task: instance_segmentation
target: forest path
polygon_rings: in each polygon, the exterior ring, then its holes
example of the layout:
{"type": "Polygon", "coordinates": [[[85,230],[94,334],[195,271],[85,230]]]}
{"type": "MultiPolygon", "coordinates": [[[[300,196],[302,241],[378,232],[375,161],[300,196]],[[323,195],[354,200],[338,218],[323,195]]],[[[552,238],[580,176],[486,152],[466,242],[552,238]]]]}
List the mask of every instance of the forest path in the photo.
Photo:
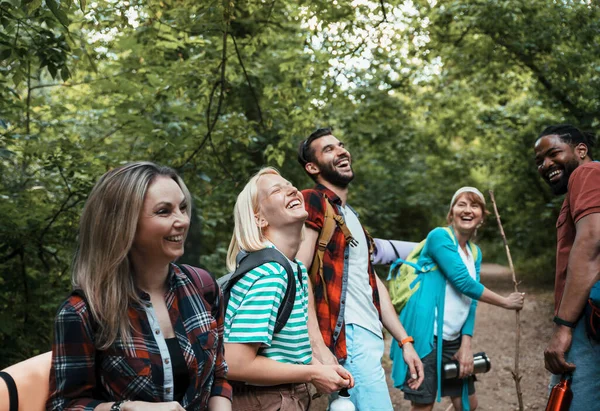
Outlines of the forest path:
{"type": "MultiPolygon", "coordinates": [[[[492,368],[488,373],[479,375],[476,387],[479,403],[478,410],[510,411],[518,409],[515,386],[511,374],[514,363],[515,337],[515,315],[513,311],[508,311],[480,302],[477,312],[475,332],[472,345],[474,352],[485,352],[491,360],[492,368]]],[[[552,327],[553,295],[552,290],[547,288],[537,289],[530,286],[521,290],[527,293],[524,308],[521,313],[521,344],[520,365],[522,378],[521,382],[525,410],[544,410],[547,399],[547,386],[550,374],[544,369],[543,350],[549,338],[552,327]]],[[[513,290],[512,280],[508,267],[495,264],[483,264],[481,271],[482,283],[495,292],[506,295],[513,290]]],[[[391,338],[386,338],[386,352],[383,359],[393,404],[394,410],[405,411],[410,409],[409,403],[403,399],[403,393],[398,389],[394,388],[389,377],[391,362],[389,358],[389,347],[391,338]]],[[[441,403],[435,403],[434,411],[445,411],[450,405],[449,399],[443,399],[441,403]]],[[[312,410],[324,410],[327,404],[322,398],[313,402],[312,410]]]]}

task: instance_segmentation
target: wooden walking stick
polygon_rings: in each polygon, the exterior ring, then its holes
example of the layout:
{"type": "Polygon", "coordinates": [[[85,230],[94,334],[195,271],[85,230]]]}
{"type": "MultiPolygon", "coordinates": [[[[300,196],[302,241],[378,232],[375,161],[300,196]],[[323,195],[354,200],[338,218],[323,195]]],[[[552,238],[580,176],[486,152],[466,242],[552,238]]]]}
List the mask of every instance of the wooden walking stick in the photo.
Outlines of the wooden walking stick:
{"type": "MultiPolygon", "coordinates": [[[[514,369],[511,373],[515,382],[519,407],[519,411],[524,411],[522,393],[520,382],[522,377],[519,372],[520,335],[521,334],[520,319],[520,311],[516,310],[516,337],[515,348],[514,369]]],[[[515,292],[518,292],[518,284],[507,240],[498,211],[494,195],[493,190],[489,190],[489,192],[493,206],[496,218],[504,244],[510,269],[512,274],[512,278],[515,292]]]]}

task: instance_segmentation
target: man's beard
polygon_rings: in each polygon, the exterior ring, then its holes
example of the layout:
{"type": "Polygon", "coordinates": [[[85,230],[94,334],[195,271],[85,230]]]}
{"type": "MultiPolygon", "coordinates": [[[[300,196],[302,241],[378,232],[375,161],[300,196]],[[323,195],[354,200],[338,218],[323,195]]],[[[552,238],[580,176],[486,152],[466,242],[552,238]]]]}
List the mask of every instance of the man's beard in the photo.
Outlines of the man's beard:
{"type": "Polygon", "coordinates": [[[564,164],[562,176],[557,182],[553,183],[548,180],[546,180],[550,187],[554,195],[561,195],[567,193],[568,189],[568,184],[570,176],[575,169],[580,165],[577,160],[574,159],[564,164]]]}
{"type": "Polygon", "coordinates": [[[350,166],[350,174],[341,174],[331,162],[326,164],[317,164],[320,170],[320,174],[323,179],[328,182],[337,187],[346,188],[353,179],[354,175],[351,165],[350,166]]]}

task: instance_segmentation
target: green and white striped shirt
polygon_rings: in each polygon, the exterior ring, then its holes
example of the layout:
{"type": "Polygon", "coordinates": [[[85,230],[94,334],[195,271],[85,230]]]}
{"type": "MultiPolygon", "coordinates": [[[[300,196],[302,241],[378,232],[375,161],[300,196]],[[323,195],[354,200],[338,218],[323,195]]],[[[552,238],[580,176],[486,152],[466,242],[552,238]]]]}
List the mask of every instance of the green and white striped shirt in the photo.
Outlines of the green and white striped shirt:
{"type": "Polygon", "coordinates": [[[250,271],[236,282],[231,291],[226,313],[224,342],[229,343],[262,343],[258,354],[283,363],[308,364],[312,359],[312,354],[307,325],[308,317],[307,270],[303,264],[299,263],[302,273],[302,284],[298,284],[297,275],[298,264],[291,262],[296,280],[296,296],[291,314],[286,324],[279,333],[273,334],[278,310],[284,297],[288,282],[286,270],[279,263],[271,262],[262,265],[250,271]]]}

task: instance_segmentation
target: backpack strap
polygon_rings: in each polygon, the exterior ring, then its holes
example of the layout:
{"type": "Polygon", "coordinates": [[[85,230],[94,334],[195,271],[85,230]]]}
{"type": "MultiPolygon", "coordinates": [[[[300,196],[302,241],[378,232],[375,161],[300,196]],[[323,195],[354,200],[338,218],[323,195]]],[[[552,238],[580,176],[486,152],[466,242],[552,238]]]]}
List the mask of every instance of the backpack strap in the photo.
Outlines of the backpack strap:
{"type": "MultiPolygon", "coordinates": [[[[473,259],[476,263],[478,256],[478,252],[477,247],[473,242],[469,240],[468,243],[469,247],[470,247],[473,258],[473,259]]],[[[448,227],[444,227],[444,228],[448,233],[452,240],[454,244],[454,245],[458,245],[457,240],[454,233],[452,228],[448,227]]]]}
{"type": "Polygon", "coordinates": [[[191,281],[194,284],[198,291],[211,306],[211,312],[214,312],[218,306],[219,300],[218,295],[219,297],[218,285],[213,276],[207,271],[203,269],[185,264],[177,265],[180,269],[191,281]]]}
{"type": "MultiPolygon", "coordinates": [[[[293,309],[296,295],[296,279],[291,265],[288,259],[277,249],[268,247],[254,252],[238,255],[238,264],[236,269],[231,275],[224,287],[224,292],[229,292],[233,287],[237,281],[250,271],[266,263],[275,262],[283,266],[287,274],[288,285],[280,306],[277,315],[274,333],[280,332],[286,324],[293,309]]],[[[302,285],[302,275],[300,266],[298,264],[298,282],[302,285]]]]}
{"type": "MultiPolygon", "coordinates": [[[[336,226],[339,227],[344,235],[346,242],[351,246],[356,246],[357,244],[345,222],[344,218],[340,215],[336,213],[331,204],[325,195],[323,197],[326,205],[324,215],[323,226],[318,237],[317,243],[317,247],[314,254],[310,272],[309,275],[313,283],[318,275],[324,285],[325,283],[323,268],[324,253],[336,228],[336,226]]],[[[326,303],[328,303],[328,296],[326,286],[323,287],[323,292],[326,303]]],[[[373,243],[371,240],[371,248],[373,243]]]]}
{"type": "Polygon", "coordinates": [[[11,375],[4,371],[0,371],[0,378],[4,380],[6,384],[8,390],[9,404],[9,411],[18,411],[19,406],[18,393],[17,387],[15,382],[11,375]]]}
{"type": "Polygon", "coordinates": [[[389,240],[386,240],[391,246],[393,250],[397,260],[398,259],[400,258],[400,255],[398,251],[391,240],[387,239],[389,240]]]}

